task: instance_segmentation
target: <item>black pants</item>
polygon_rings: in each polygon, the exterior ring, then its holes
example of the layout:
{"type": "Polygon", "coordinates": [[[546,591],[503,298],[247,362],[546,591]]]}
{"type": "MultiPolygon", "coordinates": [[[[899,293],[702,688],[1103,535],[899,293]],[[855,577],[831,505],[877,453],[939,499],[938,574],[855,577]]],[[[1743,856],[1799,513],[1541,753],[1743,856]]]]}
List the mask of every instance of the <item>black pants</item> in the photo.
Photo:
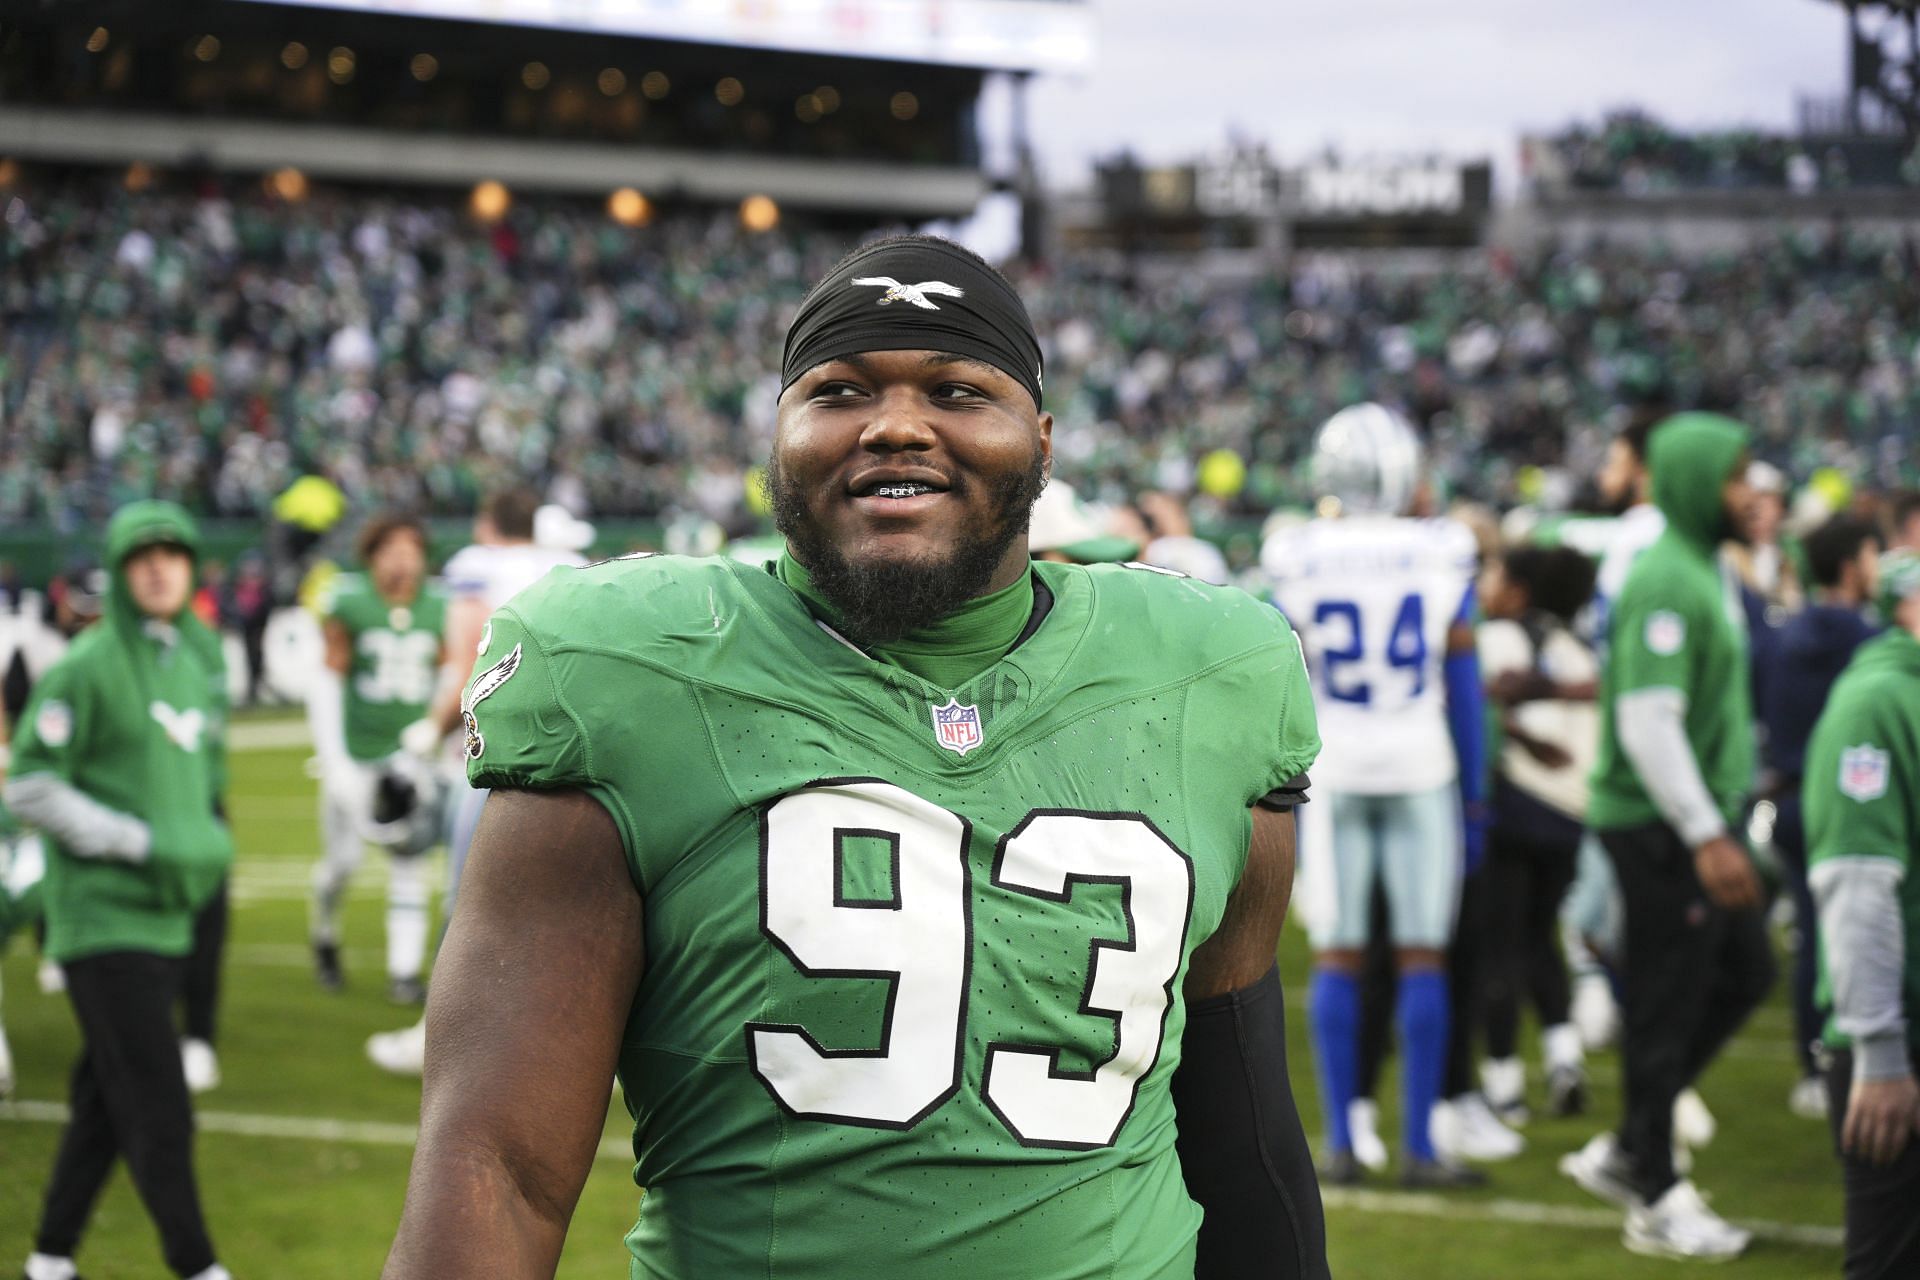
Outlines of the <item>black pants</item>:
{"type": "Polygon", "coordinates": [[[40,1253],[71,1257],[117,1156],[125,1159],[136,1189],[160,1233],[165,1260],[178,1275],[190,1276],[211,1266],[216,1258],[203,1221],[192,1163],[193,1121],[172,1014],[182,983],[183,961],[143,953],[116,952],[68,962],[65,966],[67,992],[80,1026],[84,1046],[70,1078],[70,1119],[58,1149],[35,1246],[40,1253]]]}
{"type": "Polygon", "coordinates": [[[1543,1028],[1568,1021],[1571,997],[1569,977],[1558,939],[1559,907],[1575,876],[1581,831],[1571,823],[1570,840],[1544,838],[1543,833],[1497,825],[1492,833],[1485,872],[1485,916],[1499,925],[1484,934],[1489,952],[1482,991],[1484,1026],[1489,1057],[1500,1059],[1516,1055],[1522,1003],[1531,1003],[1543,1028]]]}
{"type": "Polygon", "coordinates": [[[1776,816],[1773,836],[1785,883],[1794,903],[1798,938],[1790,978],[1796,1051],[1803,1077],[1815,1073],[1813,1045],[1820,1035],[1826,1019],[1815,1003],[1818,949],[1818,914],[1809,885],[1801,802],[1795,786],[1791,794],[1780,794],[1776,800],[1776,816]]]}
{"type": "Polygon", "coordinates": [[[1622,1061],[1625,1113],[1619,1135],[1621,1148],[1633,1163],[1638,1191],[1651,1203],[1676,1182],[1671,1153],[1671,1112],[1676,1096],[1694,1081],[1765,996],[1776,973],[1761,911],[1728,912],[1710,902],[1695,873],[1691,851],[1670,827],[1657,823],[1598,833],[1620,880],[1625,919],[1622,1061]]]}
{"type": "MultiPolygon", "coordinates": [[[[1914,1138],[1893,1165],[1877,1166],[1841,1154],[1845,1194],[1844,1280],[1903,1280],[1920,1275],[1920,1138],[1914,1138]]],[[[1850,1089],[1853,1063],[1849,1051],[1836,1052],[1828,1071],[1829,1113],[1837,1152],[1850,1089]]],[[[1912,1057],[1916,1073],[1920,1073],[1920,1051],[1912,1057]]]]}
{"type": "Polygon", "coordinates": [[[229,892],[227,880],[223,879],[214,897],[202,908],[195,921],[193,950],[187,958],[183,983],[183,1020],[186,1037],[213,1043],[215,1039],[221,968],[229,920],[229,892]]]}

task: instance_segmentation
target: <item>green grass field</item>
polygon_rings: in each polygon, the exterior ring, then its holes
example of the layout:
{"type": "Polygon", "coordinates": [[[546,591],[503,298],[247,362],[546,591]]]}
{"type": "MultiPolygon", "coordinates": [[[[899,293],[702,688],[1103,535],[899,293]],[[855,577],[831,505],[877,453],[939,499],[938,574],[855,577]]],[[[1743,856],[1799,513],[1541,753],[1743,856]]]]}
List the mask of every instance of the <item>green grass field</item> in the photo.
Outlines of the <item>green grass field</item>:
{"type": "MultiPolygon", "coordinates": [[[[381,968],[381,868],[372,856],[356,884],[346,923],[351,989],[338,997],[318,992],[306,967],[304,899],[307,869],[317,850],[313,786],[303,773],[303,749],[237,751],[230,807],[240,847],[220,1049],[225,1082],[201,1100],[197,1167],[220,1258],[242,1279],[371,1276],[378,1272],[398,1220],[418,1105],[418,1085],[378,1073],[362,1056],[365,1037],[411,1018],[386,1004],[381,968]]],[[[1489,1190],[1440,1197],[1399,1194],[1389,1179],[1332,1203],[1328,1215],[1335,1275],[1352,1280],[1443,1277],[1575,1280],[1670,1276],[1687,1265],[1638,1259],[1620,1249],[1616,1218],[1554,1173],[1554,1161],[1616,1115],[1618,1066],[1608,1056],[1594,1063],[1595,1109],[1587,1119],[1533,1122],[1526,1155],[1494,1168],[1489,1190]]],[[[1724,1214],[1762,1226],[1753,1250],[1726,1272],[1756,1280],[1838,1273],[1839,1179],[1823,1126],[1790,1117],[1783,1102],[1793,1077],[1788,1016],[1778,997],[1755,1020],[1701,1086],[1720,1121],[1720,1138],[1700,1156],[1695,1176],[1724,1214]]],[[[12,1274],[26,1253],[59,1130],[55,1120],[77,1039],[65,998],[39,994],[30,942],[17,938],[4,959],[4,1013],[19,1065],[18,1103],[0,1106],[0,1275],[12,1274]]],[[[625,1276],[622,1238],[639,1198],[618,1150],[626,1135],[625,1112],[616,1101],[607,1129],[610,1142],[585,1188],[559,1275],[578,1278],[625,1276]]],[[[155,1236],[122,1171],[101,1203],[79,1261],[88,1280],[135,1280],[166,1276],[155,1236]]],[[[1295,1089],[1312,1132],[1317,1124],[1310,1060],[1296,995],[1291,1033],[1295,1089]]],[[[1281,952],[1290,994],[1305,984],[1305,942],[1291,929],[1281,952]]]]}

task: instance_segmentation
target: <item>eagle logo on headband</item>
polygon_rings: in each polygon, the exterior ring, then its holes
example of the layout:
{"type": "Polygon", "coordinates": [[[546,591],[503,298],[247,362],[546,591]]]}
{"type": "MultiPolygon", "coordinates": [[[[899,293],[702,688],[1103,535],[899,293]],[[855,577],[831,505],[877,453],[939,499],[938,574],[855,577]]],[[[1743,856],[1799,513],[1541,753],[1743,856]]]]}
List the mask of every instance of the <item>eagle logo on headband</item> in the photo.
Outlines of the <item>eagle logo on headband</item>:
{"type": "Polygon", "coordinates": [[[905,301],[920,309],[937,310],[942,309],[925,295],[932,294],[945,297],[964,297],[964,289],[936,280],[910,284],[900,282],[890,277],[861,277],[850,280],[851,286],[884,288],[886,292],[876,301],[883,307],[898,301],[905,301]]]}

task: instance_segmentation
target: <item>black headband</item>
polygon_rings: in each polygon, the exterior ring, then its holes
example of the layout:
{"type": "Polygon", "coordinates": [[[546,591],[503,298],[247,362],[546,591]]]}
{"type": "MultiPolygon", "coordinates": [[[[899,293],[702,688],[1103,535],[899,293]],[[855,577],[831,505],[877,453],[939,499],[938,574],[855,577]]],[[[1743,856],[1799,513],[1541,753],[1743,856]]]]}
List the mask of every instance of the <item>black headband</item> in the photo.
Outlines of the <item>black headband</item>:
{"type": "Polygon", "coordinates": [[[1038,409],[1042,399],[1042,357],[1034,327],[1020,298],[999,275],[957,246],[932,236],[880,241],[854,254],[807,295],[788,331],[783,354],[782,393],[811,367],[860,352],[921,349],[941,351],[982,361],[1005,372],[1028,389],[1038,409]]]}

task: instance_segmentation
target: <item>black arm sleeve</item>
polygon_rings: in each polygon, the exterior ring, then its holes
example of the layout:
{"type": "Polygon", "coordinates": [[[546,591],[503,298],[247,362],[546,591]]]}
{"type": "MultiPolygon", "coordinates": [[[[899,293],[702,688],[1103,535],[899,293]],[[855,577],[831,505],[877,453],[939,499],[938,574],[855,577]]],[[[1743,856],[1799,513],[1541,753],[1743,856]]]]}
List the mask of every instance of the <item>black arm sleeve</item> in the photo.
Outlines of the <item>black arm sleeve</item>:
{"type": "Polygon", "coordinates": [[[1309,776],[1303,772],[1284,783],[1256,801],[1257,807],[1283,812],[1288,812],[1309,800],[1308,791],[1311,784],[1309,776]]]}
{"type": "Polygon", "coordinates": [[[1178,1149],[1188,1189],[1206,1214],[1198,1238],[1195,1280],[1329,1280],[1324,1215],[1313,1159],[1293,1100],[1287,1068],[1283,995],[1276,966],[1254,985],[1235,992],[1189,1003],[1180,1064],[1171,1085],[1178,1121],[1178,1149]]]}

